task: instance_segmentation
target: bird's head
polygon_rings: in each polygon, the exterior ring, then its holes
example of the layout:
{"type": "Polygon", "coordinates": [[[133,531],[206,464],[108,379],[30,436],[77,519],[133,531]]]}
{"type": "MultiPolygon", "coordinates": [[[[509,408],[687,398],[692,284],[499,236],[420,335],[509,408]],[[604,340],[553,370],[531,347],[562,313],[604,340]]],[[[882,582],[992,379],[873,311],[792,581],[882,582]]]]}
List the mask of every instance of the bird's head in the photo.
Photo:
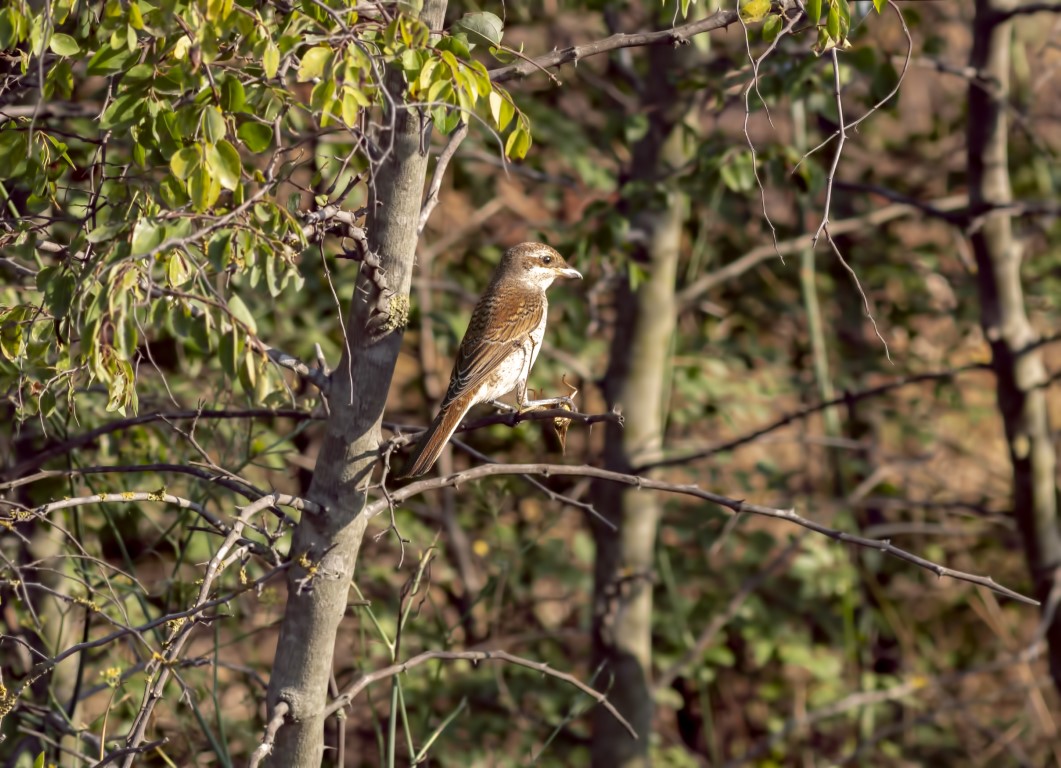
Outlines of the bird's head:
{"type": "Polygon", "coordinates": [[[525,285],[543,290],[549,287],[557,277],[582,278],[581,274],[570,266],[559,252],[545,244],[529,242],[510,247],[504,254],[497,270],[497,279],[517,281],[525,285]]]}

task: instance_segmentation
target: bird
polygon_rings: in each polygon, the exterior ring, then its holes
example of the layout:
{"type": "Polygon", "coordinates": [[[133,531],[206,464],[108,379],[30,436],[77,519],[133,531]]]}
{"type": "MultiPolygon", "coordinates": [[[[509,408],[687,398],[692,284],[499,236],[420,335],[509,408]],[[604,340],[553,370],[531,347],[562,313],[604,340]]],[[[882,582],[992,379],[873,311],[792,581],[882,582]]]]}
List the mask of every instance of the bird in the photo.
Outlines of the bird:
{"type": "Polygon", "coordinates": [[[555,249],[542,243],[526,242],[511,247],[503,255],[486,289],[478,301],[458,350],[447,391],[436,416],[420,438],[400,477],[414,477],[424,474],[433,466],[444,447],[468,411],[477,404],[492,402],[514,390],[519,411],[571,402],[567,397],[527,401],[527,379],[540,349],[546,327],[548,304],[545,290],[558,278],[583,278],[555,249]]]}

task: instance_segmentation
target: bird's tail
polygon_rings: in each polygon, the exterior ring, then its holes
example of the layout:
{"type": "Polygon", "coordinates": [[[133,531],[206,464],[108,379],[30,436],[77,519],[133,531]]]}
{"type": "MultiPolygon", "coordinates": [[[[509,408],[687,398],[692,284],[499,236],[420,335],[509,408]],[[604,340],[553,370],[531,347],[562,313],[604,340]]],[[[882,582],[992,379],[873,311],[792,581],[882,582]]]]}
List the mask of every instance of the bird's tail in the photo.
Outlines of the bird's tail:
{"type": "Polygon", "coordinates": [[[457,400],[441,409],[425,432],[421,436],[400,477],[415,477],[426,473],[434,464],[468,409],[457,400]]]}

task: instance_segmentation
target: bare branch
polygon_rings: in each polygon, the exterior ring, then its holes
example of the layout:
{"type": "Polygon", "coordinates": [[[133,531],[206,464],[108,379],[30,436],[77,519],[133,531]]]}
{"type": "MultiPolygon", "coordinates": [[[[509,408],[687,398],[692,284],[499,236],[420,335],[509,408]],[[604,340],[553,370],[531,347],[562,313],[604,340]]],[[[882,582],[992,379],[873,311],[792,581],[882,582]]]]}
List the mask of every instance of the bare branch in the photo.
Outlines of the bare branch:
{"type": "Polygon", "coordinates": [[[556,670],[544,663],[531,660],[500,650],[486,650],[482,651],[427,651],[404,661],[364,675],[345,690],[325,711],[327,717],[348,704],[366,688],[373,683],[399,674],[431,660],[451,661],[456,660],[465,660],[475,664],[481,661],[501,661],[526,668],[560,680],[573,686],[605,707],[626,729],[632,738],[638,739],[638,735],[630,724],[608,700],[606,696],[572,675],[556,670]]]}
{"type": "MultiPolygon", "coordinates": [[[[720,10],[709,17],[665,30],[639,33],[618,33],[594,42],[553,51],[529,60],[491,70],[491,79],[500,82],[523,77],[545,68],[552,68],[618,49],[656,45],[687,45],[690,37],[730,26],[741,19],[737,10],[720,10]]],[[[781,12],[797,8],[795,0],[783,0],[774,3],[773,12],[781,12]]]]}
{"type": "MultiPolygon", "coordinates": [[[[549,421],[560,418],[587,425],[606,422],[622,425],[624,421],[622,414],[617,410],[605,413],[594,414],[582,413],[559,408],[544,408],[540,410],[493,414],[472,420],[467,420],[457,427],[456,433],[468,432],[499,424],[513,427],[525,421],[549,421]]],[[[423,431],[425,427],[412,427],[385,421],[382,426],[390,430],[403,433],[391,439],[392,443],[399,447],[411,441],[413,437],[423,431]]]]}
{"type": "Polygon", "coordinates": [[[450,136],[449,140],[438,157],[429,187],[427,196],[422,207],[417,228],[417,238],[421,235],[431,214],[439,201],[439,192],[444,175],[448,165],[468,133],[468,123],[462,120],[456,129],[450,136]]]}
{"type": "Polygon", "coordinates": [[[214,472],[199,467],[182,464],[153,463],[140,465],[104,465],[52,470],[44,470],[6,482],[0,483],[0,492],[52,478],[61,477],[75,477],[98,474],[125,473],[173,473],[190,475],[221,486],[252,500],[259,498],[265,493],[241,478],[237,481],[214,472]]]}
{"type": "Polygon", "coordinates": [[[261,742],[252,754],[248,763],[249,768],[256,768],[264,758],[271,754],[277,731],[282,726],[289,709],[287,702],[281,701],[277,705],[267,726],[261,742]]]}
{"type": "MultiPolygon", "coordinates": [[[[126,748],[135,749],[145,737],[154,707],[162,697],[170,675],[194,629],[198,624],[193,613],[189,620],[174,625],[161,653],[147,665],[149,680],[144,692],[142,703],[126,738],[126,748]]],[[[252,516],[271,506],[283,502],[282,494],[273,493],[242,508],[225,539],[211,558],[200,584],[200,588],[193,609],[210,602],[210,593],[217,578],[223,570],[242,554],[238,550],[230,556],[230,552],[241,542],[243,529],[252,516]]],[[[134,756],[130,755],[124,762],[125,768],[131,768],[134,756]]]]}
{"type": "MultiPolygon", "coordinates": [[[[741,275],[774,256],[798,253],[812,245],[813,234],[805,234],[788,240],[779,242],[776,246],[769,244],[754,248],[724,267],[699,277],[678,293],[679,302],[687,305],[697,300],[701,294],[741,275]]],[[[968,199],[965,194],[945,197],[927,204],[905,199],[900,204],[886,206],[864,215],[837,221],[829,227],[834,236],[865,230],[920,211],[925,212],[928,205],[940,217],[949,216],[949,211],[960,210],[967,205],[968,199]]]]}
{"type": "MultiPolygon", "coordinates": [[[[499,464],[481,466],[447,476],[418,481],[390,493],[389,501],[398,502],[425,492],[481,479],[485,477],[518,474],[535,474],[547,477],[557,475],[594,477],[642,489],[657,490],[699,498],[739,513],[747,513],[788,521],[835,540],[882,552],[934,573],[939,577],[948,577],[982,586],[1017,601],[1031,605],[1040,605],[1038,601],[1000,585],[991,578],[948,568],[897,547],[887,540],[873,539],[844,532],[800,516],[794,509],[780,509],[749,503],[704,490],[694,484],[675,484],[635,475],[615,472],[595,467],[545,464],[499,464]]],[[[376,501],[366,506],[364,514],[374,516],[387,508],[387,502],[376,501]]]]}
{"type": "Polygon", "coordinates": [[[18,478],[42,465],[52,459],[85,447],[103,436],[144,424],[165,420],[216,419],[290,418],[298,420],[318,419],[323,417],[309,411],[298,409],[262,409],[239,409],[223,410],[201,409],[170,412],[159,411],[110,422],[71,439],[45,447],[34,455],[2,474],[6,478],[18,478]]]}

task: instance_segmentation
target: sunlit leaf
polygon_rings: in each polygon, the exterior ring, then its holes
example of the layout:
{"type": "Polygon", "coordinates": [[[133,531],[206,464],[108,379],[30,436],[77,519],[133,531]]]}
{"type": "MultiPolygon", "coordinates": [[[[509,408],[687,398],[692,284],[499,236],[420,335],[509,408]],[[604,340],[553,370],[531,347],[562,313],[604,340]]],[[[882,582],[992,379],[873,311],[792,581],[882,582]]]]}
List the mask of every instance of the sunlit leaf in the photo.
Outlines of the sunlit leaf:
{"type": "Polygon", "coordinates": [[[256,335],[257,331],[256,321],[243,301],[237,294],[232,294],[228,299],[228,307],[234,319],[243,325],[249,333],[256,335]]]}
{"type": "Polygon", "coordinates": [[[199,211],[205,210],[215,203],[220,193],[220,183],[208,170],[204,165],[200,164],[191,174],[188,180],[188,190],[193,206],[199,211]]]}
{"type": "Polygon", "coordinates": [[[467,35],[469,43],[499,46],[501,42],[503,33],[503,22],[498,16],[489,12],[477,12],[464,15],[461,19],[454,23],[452,29],[457,32],[463,32],[467,35]]]}
{"type": "Polygon", "coordinates": [[[52,37],[49,43],[50,49],[55,53],[62,56],[73,56],[80,53],[80,47],[76,40],[70,35],[61,33],[55,33],[52,37]]]}
{"type": "Polygon", "coordinates": [[[197,169],[200,164],[200,152],[198,147],[187,147],[172,155],[170,162],[170,169],[177,178],[183,180],[187,180],[192,173],[197,169]]]}
{"type": "Polygon", "coordinates": [[[321,76],[330,60],[333,52],[331,48],[323,46],[318,46],[310,49],[303,54],[298,72],[298,81],[304,82],[321,76]]]}
{"type": "Polygon", "coordinates": [[[840,14],[838,4],[834,2],[830,4],[829,11],[827,16],[826,29],[828,33],[833,39],[838,41],[841,39],[840,22],[840,14]]]}
{"type": "Polygon", "coordinates": [[[226,126],[223,115],[217,107],[209,106],[203,111],[203,128],[207,141],[215,144],[224,138],[226,134],[226,126]]]}
{"type": "Polygon", "coordinates": [[[771,0],[742,0],[740,7],[742,19],[747,23],[755,23],[761,21],[771,9],[771,0]]]}
{"type": "Polygon", "coordinates": [[[164,228],[159,222],[149,219],[141,219],[134,225],[131,247],[133,256],[138,256],[148,253],[162,242],[164,235],[164,228]]]}
{"type": "Polygon", "coordinates": [[[188,264],[186,256],[179,250],[173,250],[169,254],[166,260],[166,274],[167,280],[172,287],[179,287],[185,284],[191,278],[192,274],[188,264]]]}
{"type": "Polygon", "coordinates": [[[276,76],[279,67],[280,57],[279,49],[276,44],[270,41],[266,46],[263,56],[263,68],[267,78],[271,79],[276,76]]]}

